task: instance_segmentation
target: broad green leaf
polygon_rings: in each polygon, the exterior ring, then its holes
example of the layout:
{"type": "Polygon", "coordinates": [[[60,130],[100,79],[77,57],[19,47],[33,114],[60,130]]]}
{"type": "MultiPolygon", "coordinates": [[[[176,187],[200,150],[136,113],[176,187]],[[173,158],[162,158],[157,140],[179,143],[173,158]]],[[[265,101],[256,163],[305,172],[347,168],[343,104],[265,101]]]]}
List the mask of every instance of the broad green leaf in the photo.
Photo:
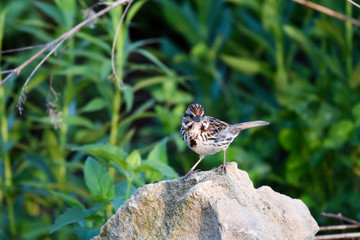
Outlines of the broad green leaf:
{"type": "Polygon", "coordinates": [[[144,171],[146,172],[146,177],[152,182],[158,181],[162,179],[164,175],[165,176],[169,178],[174,178],[178,177],[177,173],[167,164],[167,160],[166,145],[167,140],[166,138],[161,141],[155,145],[155,146],[149,154],[146,161],[144,161],[138,169],[136,169],[137,172],[144,171]]]}
{"type": "Polygon", "coordinates": [[[135,150],[131,152],[131,154],[127,157],[126,162],[127,163],[129,168],[133,170],[134,169],[136,169],[139,165],[140,167],[141,162],[141,158],[140,154],[138,150],[135,150]]]}
{"type": "Polygon", "coordinates": [[[84,170],[84,175],[86,184],[90,191],[92,196],[96,201],[100,201],[105,203],[113,199],[115,195],[115,191],[114,184],[109,173],[102,164],[101,164],[94,159],[90,157],[88,157],[85,163],[84,170]]]}
{"type": "Polygon", "coordinates": [[[100,110],[107,106],[107,104],[104,99],[100,98],[95,98],[85,105],[83,108],[79,109],[79,112],[91,112],[100,110]]]}
{"type": "Polygon", "coordinates": [[[89,145],[84,145],[80,147],[73,148],[72,150],[75,151],[80,151],[88,153],[96,157],[103,159],[109,163],[114,163],[122,165],[120,166],[124,166],[126,165],[125,160],[127,156],[123,149],[120,148],[111,144],[87,144],[89,145]]]}
{"type": "MultiPolygon", "coordinates": [[[[160,173],[168,178],[176,178],[179,176],[175,170],[167,164],[163,162],[155,160],[149,161],[150,160],[145,160],[147,161],[144,161],[141,167],[136,170],[141,171],[145,171],[149,170],[152,172],[154,172],[155,171],[160,173]]],[[[156,177],[154,176],[150,176],[156,178],[161,176],[156,175],[156,177]]],[[[157,179],[160,180],[162,179],[157,179]]]]}
{"type": "Polygon", "coordinates": [[[52,193],[58,196],[67,203],[72,206],[75,207],[77,206],[78,207],[84,208],[83,204],[79,202],[79,200],[69,195],[62,193],[53,191],[49,191],[52,193]]]}
{"type": "Polygon", "coordinates": [[[324,147],[333,149],[341,147],[345,142],[349,140],[349,138],[350,134],[354,131],[355,127],[355,125],[352,121],[348,120],[342,120],[332,126],[329,132],[328,136],[325,140],[324,145],[324,147]]]}
{"type": "Polygon", "coordinates": [[[64,226],[69,224],[77,222],[93,214],[94,214],[94,212],[90,210],[87,210],[83,208],[79,207],[73,207],[68,209],[56,219],[54,224],[51,229],[50,234],[64,226]]]}
{"type": "Polygon", "coordinates": [[[166,138],[164,139],[155,145],[156,146],[152,149],[147,158],[147,161],[158,161],[162,162],[167,163],[167,159],[166,146],[167,139],[166,138]]]}

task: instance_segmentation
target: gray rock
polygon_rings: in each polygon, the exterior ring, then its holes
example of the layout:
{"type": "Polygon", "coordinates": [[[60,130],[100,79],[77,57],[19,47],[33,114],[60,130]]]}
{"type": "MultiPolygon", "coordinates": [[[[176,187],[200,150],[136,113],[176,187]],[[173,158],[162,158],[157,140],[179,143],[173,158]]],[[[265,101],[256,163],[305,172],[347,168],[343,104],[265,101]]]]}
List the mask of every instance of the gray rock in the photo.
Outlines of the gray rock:
{"type": "Polygon", "coordinates": [[[196,173],[185,182],[178,179],[159,182],[155,184],[149,184],[138,189],[135,194],[120,207],[116,214],[112,216],[102,228],[99,235],[93,239],[99,240],[116,239],[202,239],[206,240],[213,239],[244,239],[248,240],[257,239],[261,240],[272,239],[313,239],[319,228],[306,206],[302,201],[274,192],[270,187],[266,186],[255,189],[246,172],[238,169],[236,163],[232,162],[227,164],[227,173],[223,175],[214,170],[196,173]]]}

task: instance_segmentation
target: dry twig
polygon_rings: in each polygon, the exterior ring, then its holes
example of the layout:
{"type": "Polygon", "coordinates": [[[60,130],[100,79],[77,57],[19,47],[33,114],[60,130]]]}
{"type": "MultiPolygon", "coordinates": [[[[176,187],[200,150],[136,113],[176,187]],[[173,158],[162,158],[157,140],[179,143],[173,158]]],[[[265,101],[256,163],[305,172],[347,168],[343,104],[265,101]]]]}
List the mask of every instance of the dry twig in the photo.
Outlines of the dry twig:
{"type": "MultiPolygon", "coordinates": [[[[324,217],[336,219],[342,222],[346,222],[353,223],[350,225],[346,225],[326,226],[320,227],[320,231],[342,230],[353,228],[359,228],[360,226],[360,222],[357,221],[343,216],[342,215],[341,213],[336,214],[328,213],[321,213],[320,215],[324,217]]],[[[360,238],[360,232],[353,232],[351,233],[339,233],[333,234],[319,235],[314,238],[317,240],[324,240],[341,239],[345,239],[360,238]]]]}
{"type": "MultiPolygon", "coordinates": [[[[52,51],[53,52],[60,46],[62,42],[71,36],[85,26],[101,16],[105,14],[116,7],[130,2],[133,0],[118,0],[120,1],[113,2],[111,5],[95,14],[90,17],[77,25],[48,44],[38,52],[22,64],[16,68],[12,70],[10,74],[9,74],[0,82],[0,86],[1,86],[6,83],[9,79],[15,75],[19,75],[22,70],[41,55],[48,50],[53,47],[54,47],[52,51]]],[[[44,62],[42,61],[40,65],[44,62]]],[[[26,86],[23,87],[26,88],[26,86]]]]}
{"type": "Polygon", "coordinates": [[[319,214],[324,217],[337,219],[341,221],[347,222],[358,225],[360,228],[360,222],[357,221],[343,216],[341,213],[335,214],[330,213],[326,213],[322,212],[324,213],[319,214]]]}
{"type": "Polygon", "coordinates": [[[119,78],[116,72],[115,61],[115,51],[116,43],[119,31],[122,24],[124,20],[124,18],[132,3],[132,0],[129,0],[128,4],[124,11],[122,16],[116,29],[115,35],[113,41],[112,50],[111,59],[112,71],[115,78],[118,84],[118,87],[120,87],[120,85],[122,82],[119,78]]]}
{"type": "Polygon", "coordinates": [[[339,19],[345,21],[351,22],[353,25],[360,26],[360,21],[357,20],[353,18],[347,16],[325,7],[314,3],[310,1],[304,0],[291,0],[293,1],[308,7],[323,13],[328,15],[339,19]]]}
{"type": "Polygon", "coordinates": [[[351,229],[355,228],[359,228],[359,225],[353,224],[351,225],[342,225],[326,226],[321,226],[319,230],[320,231],[325,231],[342,230],[351,229]]]}
{"type": "Polygon", "coordinates": [[[351,0],[347,0],[348,2],[357,7],[360,8],[360,5],[351,0]]]}

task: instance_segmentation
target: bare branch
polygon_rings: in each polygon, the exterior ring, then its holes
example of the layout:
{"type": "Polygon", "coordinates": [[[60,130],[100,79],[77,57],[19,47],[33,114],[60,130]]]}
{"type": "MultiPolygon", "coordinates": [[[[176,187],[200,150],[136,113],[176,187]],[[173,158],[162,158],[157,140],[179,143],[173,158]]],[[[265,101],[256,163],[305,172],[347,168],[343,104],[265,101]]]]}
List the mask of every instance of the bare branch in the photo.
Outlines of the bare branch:
{"type": "Polygon", "coordinates": [[[133,0],[121,0],[114,2],[108,7],[100,11],[77,25],[56,39],[49,43],[43,48],[38,52],[22,64],[16,68],[9,74],[0,82],[0,86],[1,86],[6,83],[9,79],[15,75],[19,75],[22,70],[33,61],[36,59],[45,52],[55,45],[70,37],[72,35],[78,31],[83,27],[90,23],[99,17],[105,14],[116,7],[120,5],[122,5],[130,2],[133,0]]]}
{"type": "Polygon", "coordinates": [[[351,0],[347,0],[348,2],[359,8],[360,8],[360,5],[351,0]]]}
{"type": "Polygon", "coordinates": [[[112,71],[115,78],[118,84],[118,87],[120,87],[120,85],[122,82],[122,80],[120,80],[116,72],[115,61],[115,51],[116,43],[119,31],[123,21],[124,21],[125,16],[132,3],[132,0],[129,0],[128,4],[123,13],[118,25],[116,29],[115,35],[113,41],[112,49],[111,58],[112,71]]]}
{"type": "Polygon", "coordinates": [[[0,54],[5,54],[10,53],[23,51],[27,50],[31,50],[31,49],[43,47],[47,45],[48,44],[39,44],[41,45],[36,45],[30,46],[19,48],[6,50],[0,51],[0,54]]]}
{"type": "Polygon", "coordinates": [[[314,3],[310,1],[304,0],[291,0],[293,1],[311,8],[328,15],[339,19],[345,21],[351,22],[353,25],[360,26],[360,21],[357,20],[353,18],[347,16],[343,14],[337,12],[330,9],[314,3]]]}
{"type": "Polygon", "coordinates": [[[8,70],[0,71],[0,75],[10,73],[16,69],[10,69],[8,70]]]}
{"type": "Polygon", "coordinates": [[[46,55],[34,69],[29,76],[25,82],[22,89],[18,103],[16,107],[18,108],[20,114],[22,114],[23,107],[22,106],[26,99],[25,93],[27,85],[30,80],[35,73],[42,64],[52,55],[54,51],[56,51],[59,46],[67,39],[65,38],[64,38],[46,55]]]}
{"type": "Polygon", "coordinates": [[[337,219],[341,221],[350,222],[348,223],[356,224],[360,226],[360,222],[357,221],[343,216],[342,215],[341,213],[337,214],[328,213],[323,212],[323,213],[319,214],[324,217],[337,219]]]}
{"type": "Polygon", "coordinates": [[[71,41],[75,36],[77,32],[75,33],[74,33],[65,46],[57,59],[57,60],[54,65],[51,72],[50,79],[49,87],[48,98],[50,102],[51,94],[52,93],[53,93],[55,97],[55,101],[57,101],[58,97],[59,94],[57,93],[53,87],[53,78],[55,70],[59,61],[63,55],[65,51],[69,45],[71,41]]]}
{"type": "Polygon", "coordinates": [[[320,231],[324,231],[341,230],[356,228],[359,228],[359,225],[353,224],[351,225],[342,225],[326,226],[321,226],[319,230],[320,231]]]}
{"type": "Polygon", "coordinates": [[[358,232],[354,232],[356,233],[348,233],[334,234],[324,235],[316,236],[315,239],[318,240],[325,240],[342,239],[347,239],[358,238],[360,237],[360,233],[358,232]]]}

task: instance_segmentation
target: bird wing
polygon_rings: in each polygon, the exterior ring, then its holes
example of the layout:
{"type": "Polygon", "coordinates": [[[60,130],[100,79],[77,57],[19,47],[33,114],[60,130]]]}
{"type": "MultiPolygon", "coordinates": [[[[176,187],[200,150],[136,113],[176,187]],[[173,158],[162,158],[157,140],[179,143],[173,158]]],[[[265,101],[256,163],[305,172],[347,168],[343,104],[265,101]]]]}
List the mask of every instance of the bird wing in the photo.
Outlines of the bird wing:
{"type": "Polygon", "coordinates": [[[207,129],[210,133],[210,135],[215,136],[217,135],[224,130],[229,127],[229,123],[228,125],[227,123],[212,117],[208,116],[209,124],[208,129],[207,129]]]}

